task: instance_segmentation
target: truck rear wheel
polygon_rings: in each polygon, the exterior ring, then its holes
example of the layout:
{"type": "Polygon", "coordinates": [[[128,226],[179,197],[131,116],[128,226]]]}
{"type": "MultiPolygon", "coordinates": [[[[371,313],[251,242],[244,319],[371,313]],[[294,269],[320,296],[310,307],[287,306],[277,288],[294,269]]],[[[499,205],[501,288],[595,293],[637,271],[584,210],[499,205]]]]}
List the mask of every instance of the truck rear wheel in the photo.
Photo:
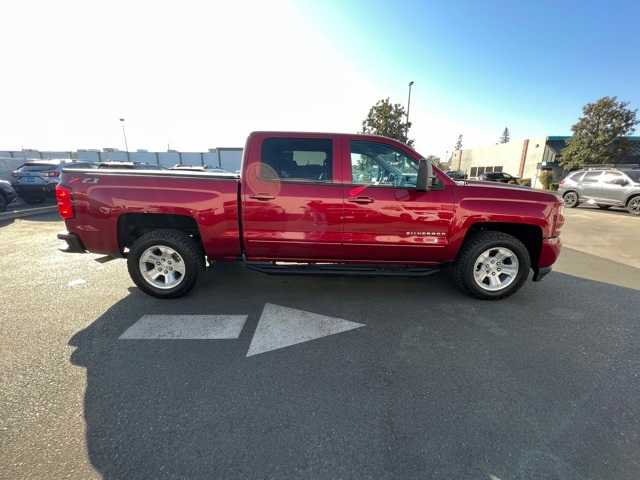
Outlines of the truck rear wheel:
{"type": "Polygon", "coordinates": [[[194,286],[200,273],[204,267],[204,256],[200,247],[193,238],[179,231],[173,230],[156,230],[144,234],[134,242],[127,257],[127,264],[130,276],[137,286],[146,293],[158,298],[176,298],[187,294],[194,286]]]}
{"type": "Polygon", "coordinates": [[[501,299],[511,295],[521,288],[528,276],[531,265],[530,255],[524,244],[513,236],[498,231],[484,231],[476,234],[464,244],[454,268],[454,276],[457,286],[463,291],[477,298],[491,300],[501,299]]]}

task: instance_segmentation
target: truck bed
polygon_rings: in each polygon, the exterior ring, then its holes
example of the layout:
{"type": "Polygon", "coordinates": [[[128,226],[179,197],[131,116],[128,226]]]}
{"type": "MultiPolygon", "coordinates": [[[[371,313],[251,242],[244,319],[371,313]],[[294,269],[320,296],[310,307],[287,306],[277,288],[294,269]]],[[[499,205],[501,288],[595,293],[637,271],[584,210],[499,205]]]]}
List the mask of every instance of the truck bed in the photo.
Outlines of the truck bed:
{"type": "MultiPolygon", "coordinates": [[[[200,238],[208,257],[233,259],[240,255],[240,243],[238,213],[239,176],[235,174],[166,170],[122,170],[64,169],[64,183],[72,187],[75,207],[75,217],[66,221],[69,229],[77,233],[84,248],[93,252],[114,255],[123,254],[122,238],[126,238],[126,228],[145,228],[145,222],[140,223],[137,214],[154,214],[173,215],[177,224],[195,221],[196,233],[200,238]]],[[[153,215],[144,217],[153,220],[153,215]]]]}

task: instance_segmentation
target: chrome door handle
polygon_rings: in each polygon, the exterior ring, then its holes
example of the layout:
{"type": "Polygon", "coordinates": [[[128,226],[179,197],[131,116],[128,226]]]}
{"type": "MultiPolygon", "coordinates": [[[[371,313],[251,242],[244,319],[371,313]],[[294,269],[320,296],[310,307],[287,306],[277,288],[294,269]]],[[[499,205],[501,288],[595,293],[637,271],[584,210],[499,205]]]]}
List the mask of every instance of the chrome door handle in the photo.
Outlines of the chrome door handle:
{"type": "Polygon", "coordinates": [[[353,197],[348,199],[349,202],[353,203],[364,204],[373,203],[374,199],[370,197],[362,196],[358,197],[353,197]]]}
{"type": "Polygon", "coordinates": [[[253,199],[261,201],[268,201],[276,199],[274,198],[276,197],[271,195],[265,194],[257,194],[255,195],[250,195],[250,198],[253,199]]]}

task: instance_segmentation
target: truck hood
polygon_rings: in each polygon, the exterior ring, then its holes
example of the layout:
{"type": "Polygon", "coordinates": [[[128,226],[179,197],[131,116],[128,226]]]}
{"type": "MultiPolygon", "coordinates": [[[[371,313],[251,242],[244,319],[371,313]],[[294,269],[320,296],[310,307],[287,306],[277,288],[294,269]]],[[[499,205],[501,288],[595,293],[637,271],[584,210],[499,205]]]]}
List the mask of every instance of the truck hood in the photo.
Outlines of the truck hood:
{"type": "Polygon", "coordinates": [[[495,182],[473,181],[458,181],[457,184],[463,192],[463,197],[467,193],[473,196],[476,193],[483,197],[502,198],[507,196],[512,199],[520,198],[524,200],[548,202],[562,202],[560,196],[554,192],[538,190],[526,186],[509,184],[495,182]]]}

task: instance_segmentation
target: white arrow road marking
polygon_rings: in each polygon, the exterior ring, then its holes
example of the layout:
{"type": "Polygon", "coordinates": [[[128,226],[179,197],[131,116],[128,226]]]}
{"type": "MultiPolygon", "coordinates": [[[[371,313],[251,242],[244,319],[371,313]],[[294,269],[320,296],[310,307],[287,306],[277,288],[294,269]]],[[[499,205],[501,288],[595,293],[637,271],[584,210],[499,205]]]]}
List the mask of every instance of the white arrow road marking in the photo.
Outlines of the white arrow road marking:
{"type": "Polygon", "coordinates": [[[241,333],[248,315],[144,315],[121,335],[119,339],[237,339],[241,333]]]}
{"type": "Polygon", "coordinates": [[[267,303],[264,307],[246,357],[282,348],[339,333],[344,332],[365,326],[366,325],[341,319],[267,303]]]}

